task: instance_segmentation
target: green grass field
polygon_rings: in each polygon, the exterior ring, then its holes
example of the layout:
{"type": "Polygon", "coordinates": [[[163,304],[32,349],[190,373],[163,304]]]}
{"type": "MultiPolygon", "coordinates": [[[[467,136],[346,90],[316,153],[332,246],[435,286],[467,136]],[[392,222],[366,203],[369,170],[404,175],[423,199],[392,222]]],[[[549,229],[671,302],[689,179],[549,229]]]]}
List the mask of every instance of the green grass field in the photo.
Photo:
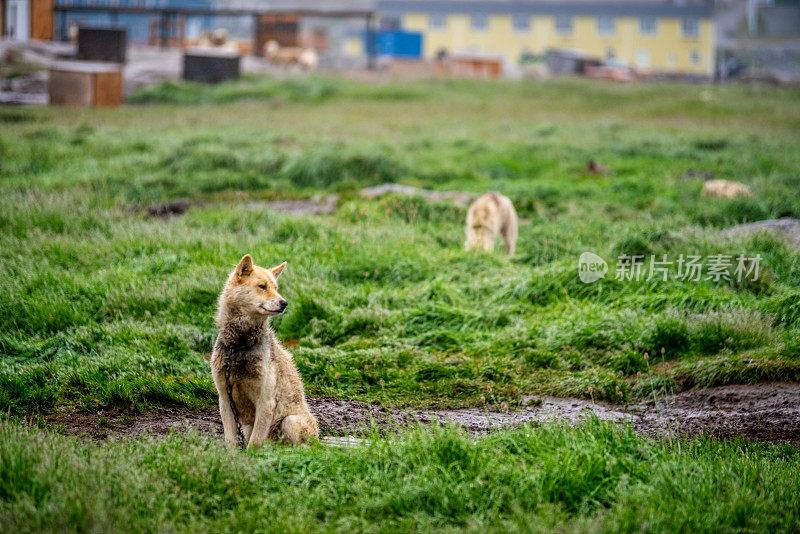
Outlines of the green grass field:
{"type": "Polygon", "coordinates": [[[351,449],[318,446],[300,449],[269,447],[248,455],[224,449],[218,441],[195,435],[112,443],[99,447],[10,424],[0,424],[0,455],[3,459],[0,493],[0,526],[7,532],[36,531],[227,532],[396,532],[400,531],[543,532],[562,531],[597,532],[643,531],[652,532],[795,532],[800,526],[800,452],[796,447],[701,441],[668,444],[643,440],[628,429],[592,421],[578,430],[554,424],[533,430],[504,431],[478,441],[454,429],[418,429],[393,440],[376,439],[368,446],[351,449]]]}
{"type": "Polygon", "coordinates": [[[245,252],[264,266],[289,261],[280,288],[291,305],[273,325],[294,354],[310,396],[333,396],[399,407],[514,406],[527,393],[575,396],[621,403],[696,387],[775,380],[800,382],[800,253],[773,237],[724,238],[718,230],[743,222],[800,215],[800,92],[772,88],[590,84],[577,81],[527,82],[424,81],[381,84],[316,77],[284,80],[253,78],[212,88],[167,84],[138,92],[121,110],[0,107],[0,407],[6,415],[0,434],[0,525],[49,530],[238,530],[268,520],[291,531],[372,529],[623,530],[800,530],[797,448],[707,441],[655,443],[597,422],[578,429],[519,430],[476,441],[450,429],[429,435],[420,430],[361,449],[269,449],[250,456],[234,455],[203,436],[93,446],[20,423],[53,410],[117,409],[134,412],[165,405],[213,406],[216,396],[204,355],[212,350],[216,298],[227,274],[245,252]],[[476,193],[495,189],[511,197],[524,221],[514,257],[463,251],[465,208],[396,196],[370,201],[358,197],[359,188],[386,182],[476,193]],[[756,281],[614,280],[615,258],[624,255],[761,255],[762,276],[756,281]],[[298,217],[259,209],[261,200],[319,197],[339,193],[335,214],[298,217]],[[749,184],[753,198],[720,201],[701,197],[702,173],[749,184]],[[584,285],[577,275],[578,256],[591,250],[609,261],[611,273],[602,281],[584,285]],[[182,198],[201,204],[178,218],[147,218],[142,207],[182,198]],[[589,175],[584,168],[592,157],[614,171],[610,176],[589,175]]]}

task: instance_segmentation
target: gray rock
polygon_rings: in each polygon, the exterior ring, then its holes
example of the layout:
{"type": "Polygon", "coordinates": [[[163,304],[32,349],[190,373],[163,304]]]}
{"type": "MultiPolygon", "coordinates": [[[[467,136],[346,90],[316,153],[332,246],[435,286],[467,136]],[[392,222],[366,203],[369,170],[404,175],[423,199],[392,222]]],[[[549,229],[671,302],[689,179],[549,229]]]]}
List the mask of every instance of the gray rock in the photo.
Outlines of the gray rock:
{"type": "Polygon", "coordinates": [[[800,252],[800,220],[791,218],[783,218],[776,220],[769,220],[761,221],[739,225],[722,231],[722,235],[728,237],[736,237],[750,235],[760,232],[766,232],[772,234],[785,240],[800,252]]]}
{"type": "Polygon", "coordinates": [[[474,199],[474,195],[468,193],[456,191],[437,191],[422,189],[404,185],[390,183],[362,189],[360,193],[363,197],[370,199],[389,194],[396,194],[410,196],[420,196],[435,202],[446,200],[450,200],[459,206],[467,206],[474,199]]]}

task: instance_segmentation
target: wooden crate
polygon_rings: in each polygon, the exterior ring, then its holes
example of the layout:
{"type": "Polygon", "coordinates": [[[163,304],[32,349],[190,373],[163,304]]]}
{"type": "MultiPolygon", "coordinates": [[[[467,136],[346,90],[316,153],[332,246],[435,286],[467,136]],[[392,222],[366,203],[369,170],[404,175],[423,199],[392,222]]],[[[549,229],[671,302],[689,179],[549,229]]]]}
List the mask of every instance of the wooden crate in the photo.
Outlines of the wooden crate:
{"type": "Polygon", "coordinates": [[[84,62],[62,62],[52,65],[50,72],[49,85],[50,105],[57,105],[97,107],[116,107],[122,104],[123,94],[122,72],[120,66],[115,64],[84,62]]]}
{"type": "Polygon", "coordinates": [[[449,75],[457,77],[476,78],[490,79],[491,78],[501,78],[503,71],[502,59],[498,58],[477,56],[458,55],[451,58],[449,68],[449,75]]]}

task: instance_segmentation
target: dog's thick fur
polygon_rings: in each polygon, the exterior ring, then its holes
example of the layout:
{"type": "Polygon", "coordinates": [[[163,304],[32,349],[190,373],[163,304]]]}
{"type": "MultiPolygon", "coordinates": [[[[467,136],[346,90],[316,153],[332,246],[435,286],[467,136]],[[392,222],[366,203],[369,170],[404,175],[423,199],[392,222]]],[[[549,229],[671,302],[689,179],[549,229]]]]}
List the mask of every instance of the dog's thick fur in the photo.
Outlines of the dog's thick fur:
{"type": "Polygon", "coordinates": [[[466,229],[466,249],[482,249],[488,251],[493,251],[495,238],[500,235],[510,256],[514,253],[517,236],[517,215],[512,203],[507,197],[496,192],[487,192],[476,199],[470,206],[467,214],[466,229]]]}
{"type": "Polygon", "coordinates": [[[719,179],[715,179],[705,183],[702,191],[702,195],[708,197],[716,197],[728,199],[733,199],[739,197],[752,197],[752,191],[747,185],[737,182],[719,179]]]}
{"type": "Polygon", "coordinates": [[[219,299],[216,323],[220,330],[210,360],[213,379],[219,395],[219,404],[225,438],[232,445],[237,444],[238,432],[227,388],[225,373],[226,358],[230,357],[230,382],[233,400],[238,411],[247,447],[258,447],[272,435],[277,437],[281,434],[294,445],[318,438],[318,425],[306,402],[303,385],[292,356],[282,345],[269,325],[270,316],[282,313],[288,303],[278,292],[277,279],[287,263],[268,269],[254,265],[250,255],[245,255],[230,275],[219,299]]]}

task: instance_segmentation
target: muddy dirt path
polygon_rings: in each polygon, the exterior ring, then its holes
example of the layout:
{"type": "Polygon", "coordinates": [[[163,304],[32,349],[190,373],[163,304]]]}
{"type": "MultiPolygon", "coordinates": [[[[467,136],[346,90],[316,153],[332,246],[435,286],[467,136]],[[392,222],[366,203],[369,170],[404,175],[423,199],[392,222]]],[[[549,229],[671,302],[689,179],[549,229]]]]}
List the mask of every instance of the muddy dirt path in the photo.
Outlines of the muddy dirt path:
{"type": "MultiPolygon", "coordinates": [[[[631,423],[636,430],[655,436],[694,435],[704,433],[722,437],[742,436],[753,440],[800,444],[800,384],[772,384],[736,385],[692,391],[626,406],[545,396],[523,398],[523,407],[503,412],[487,411],[477,408],[420,411],[388,409],[362,402],[328,398],[309,398],[309,405],[319,421],[323,436],[342,436],[355,435],[371,422],[386,430],[398,429],[416,422],[427,423],[453,422],[474,433],[483,433],[527,423],[536,424],[551,420],[564,420],[574,425],[594,414],[600,419],[631,423]]],[[[115,435],[165,434],[173,429],[182,430],[189,426],[203,433],[222,435],[222,425],[216,408],[189,410],[177,408],[165,408],[134,416],[104,412],[49,414],[45,419],[64,433],[85,435],[95,439],[103,439],[115,435]]]]}

